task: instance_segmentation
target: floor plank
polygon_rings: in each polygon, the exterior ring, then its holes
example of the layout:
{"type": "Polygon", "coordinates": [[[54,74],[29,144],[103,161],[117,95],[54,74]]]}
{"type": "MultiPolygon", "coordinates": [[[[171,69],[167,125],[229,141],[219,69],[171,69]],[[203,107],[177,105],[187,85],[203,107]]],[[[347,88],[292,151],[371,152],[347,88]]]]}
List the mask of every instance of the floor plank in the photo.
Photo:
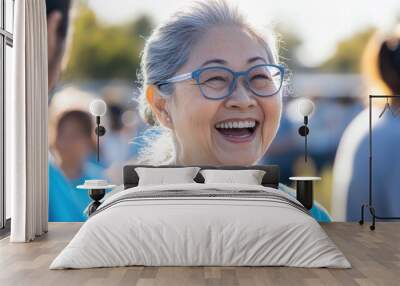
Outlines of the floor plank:
{"type": "Polygon", "coordinates": [[[317,269],[278,267],[146,267],[142,266],[77,270],[65,270],[49,271],[48,267],[57,254],[61,251],[80,228],[81,223],[49,223],[49,233],[31,243],[10,243],[8,238],[0,239],[0,285],[4,286],[13,285],[68,285],[125,285],[148,286],[172,286],[189,285],[208,286],[223,285],[236,286],[295,285],[315,286],[320,285],[340,285],[383,286],[400,285],[398,275],[400,271],[400,222],[379,222],[375,231],[370,231],[368,225],[360,226],[355,223],[339,223],[321,224],[329,236],[344,253],[352,264],[353,269],[317,269]]]}

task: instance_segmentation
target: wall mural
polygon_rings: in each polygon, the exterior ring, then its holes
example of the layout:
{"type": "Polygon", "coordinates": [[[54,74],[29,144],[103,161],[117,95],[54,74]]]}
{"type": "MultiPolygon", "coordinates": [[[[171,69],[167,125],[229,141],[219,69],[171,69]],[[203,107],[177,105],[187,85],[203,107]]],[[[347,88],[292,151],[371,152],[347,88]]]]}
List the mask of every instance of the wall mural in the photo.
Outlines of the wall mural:
{"type": "MultiPolygon", "coordinates": [[[[360,218],[360,205],[368,201],[368,106],[365,105],[368,93],[400,94],[400,34],[395,24],[384,37],[380,33],[381,25],[367,22],[362,27],[348,18],[351,36],[334,35],[334,52],[325,52],[325,58],[318,59],[318,44],[326,43],[326,33],[322,36],[316,32],[316,40],[305,36],[306,27],[294,16],[293,24],[280,22],[274,26],[240,1],[205,1],[205,2],[172,1],[168,8],[163,1],[158,4],[166,9],[147,9],[145,5],[122,3],[114,6],[94,1],[47,0],[48,42],[49,43],[49,221],[85,221],[106,196],[123,190],[123,167],[127,165],[203,165],[219,166],[279,165],[279,189],[296,198],[296,188],[313,189],[312,196],[307,197],[311,213],[318,221],[349,220],[358,221],[360,218]],[[122,4],[136,5],[128,17],[122,4]]],[[[387,97],[387,102],[374,105],[380,123],[374,121],[374,132],[383,134],[376,139],[376,172],[374,174],[380,195],[376,197],[376,210],[385,211],[385,215],[400,216],[400,207],[390,202],[399,196],[397,188],[400,179],[395,176],[396,166],[400,166],[400,151],[389,146],[399,146],[398,117],[387,116],[390,113],[399,115],[399,100],[387,97]]],[[[337,25],[327,17],[323,27],[327,30],[337,25]]],[[[271,18],[279,19],[280,14],[272,9],[271,18]]],[[[288,3],[288,15],[295,10],[288,3]]],[[[327,13],[321,6],[318,13],[327,13]]]]}

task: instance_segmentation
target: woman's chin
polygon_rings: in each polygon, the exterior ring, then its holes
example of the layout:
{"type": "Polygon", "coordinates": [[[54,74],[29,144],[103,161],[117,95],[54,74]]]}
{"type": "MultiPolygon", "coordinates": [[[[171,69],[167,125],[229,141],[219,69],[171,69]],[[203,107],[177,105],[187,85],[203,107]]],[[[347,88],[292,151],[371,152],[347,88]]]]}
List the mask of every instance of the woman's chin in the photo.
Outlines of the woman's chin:
{"type": "Polygon", "coordinates": [[[226,152],[222,152],[220,153],[215,155],[220,165],[234,165],[247,166],[252,165],[258,160],[257,156],[254,156],[254,154],[249,154],[246,152],[242,154],[238,154],[226,152]]]}
{"type": "Polygon", "coordinates": [[[261,155],[260,152],[261,142],[258,129],[254,133],[248,136],[230,136],[222,134],[218,131],[214,131],[214,146],[213,150],[218,161],[223,165],[251,165],[258,160],[261,155]]]}

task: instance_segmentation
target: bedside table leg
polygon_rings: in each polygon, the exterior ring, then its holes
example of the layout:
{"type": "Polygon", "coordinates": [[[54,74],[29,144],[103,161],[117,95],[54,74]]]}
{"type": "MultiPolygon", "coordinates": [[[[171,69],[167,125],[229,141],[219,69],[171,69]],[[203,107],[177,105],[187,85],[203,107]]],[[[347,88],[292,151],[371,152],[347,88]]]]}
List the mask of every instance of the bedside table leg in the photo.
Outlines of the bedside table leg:
{"type": "Polygon", "coordinates": [[[104,197],[105,193],[105,189],[90,189],[89,191],[89,195],[92,200],[94,200],[95,201],[91,203],[88,209],[88,214],[89,216],[97,210],[97,209],[101,204],[100,200],[104,197]]]}
{"type": "Polygon", "coordinates": [[[91,203],[88,208],[88,215],[91,216],[92,214],[93,213],[94,213],[101,204],[99,201],[95,201],[91,203]]]}
{"type": "Polygon", "coordinates": [[[296,192],[296,196],[297,200],[303,204],[305,208],[309,210],[312,208],[313,204],[313,181],[307,180],[303,181],[299,180],[298,182],[297,180],[296,192]]]}

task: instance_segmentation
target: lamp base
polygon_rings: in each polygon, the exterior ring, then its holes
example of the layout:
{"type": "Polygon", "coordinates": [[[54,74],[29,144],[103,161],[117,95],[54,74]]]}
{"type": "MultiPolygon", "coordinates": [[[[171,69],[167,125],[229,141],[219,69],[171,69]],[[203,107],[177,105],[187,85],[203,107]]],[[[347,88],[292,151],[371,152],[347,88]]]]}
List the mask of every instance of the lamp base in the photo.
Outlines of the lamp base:
{"type": "Polygon", "coordinates": [[[95,134],[99,136],[104,136],[106,132],[106,130],[104,126],[100,125],[96,127],[95,130],[95,134]]]}
{"type": "Polygon", "coordinates": [[[300,135],[304,137],[308,135],[309,133],[309,129],[306,125],[304,125],[302,126],[298,129],[299,136],[300,135]]]}

